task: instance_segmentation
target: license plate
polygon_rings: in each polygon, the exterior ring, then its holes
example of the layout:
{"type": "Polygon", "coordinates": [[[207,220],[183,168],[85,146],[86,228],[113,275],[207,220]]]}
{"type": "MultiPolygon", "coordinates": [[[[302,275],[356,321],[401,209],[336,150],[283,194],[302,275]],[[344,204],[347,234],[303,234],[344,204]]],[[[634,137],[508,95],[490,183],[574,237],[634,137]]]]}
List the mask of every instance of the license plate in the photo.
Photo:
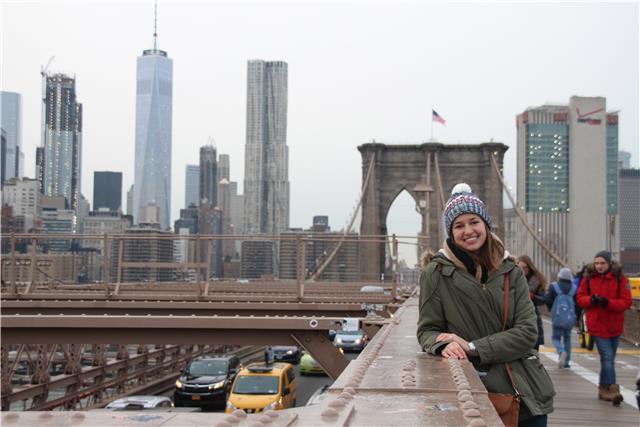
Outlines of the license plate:
{"type": "Polygon", "coordinates": [[[191,398],[193,400],[200,400],[201,398],[201,396],[197,395],[192,395],[191,398]]]}

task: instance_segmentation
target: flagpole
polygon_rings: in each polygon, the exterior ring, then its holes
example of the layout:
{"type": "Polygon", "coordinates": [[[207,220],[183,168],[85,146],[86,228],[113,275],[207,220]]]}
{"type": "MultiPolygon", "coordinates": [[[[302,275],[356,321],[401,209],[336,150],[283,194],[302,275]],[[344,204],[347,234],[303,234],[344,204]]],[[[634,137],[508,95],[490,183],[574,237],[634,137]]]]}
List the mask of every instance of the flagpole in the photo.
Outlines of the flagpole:
{"type": "Polygon", "coordinates": [[[433,107],[432,109],[432,118],[430,128],[431,128],[430,137],[429,141],[433,141],[433,107]]]}

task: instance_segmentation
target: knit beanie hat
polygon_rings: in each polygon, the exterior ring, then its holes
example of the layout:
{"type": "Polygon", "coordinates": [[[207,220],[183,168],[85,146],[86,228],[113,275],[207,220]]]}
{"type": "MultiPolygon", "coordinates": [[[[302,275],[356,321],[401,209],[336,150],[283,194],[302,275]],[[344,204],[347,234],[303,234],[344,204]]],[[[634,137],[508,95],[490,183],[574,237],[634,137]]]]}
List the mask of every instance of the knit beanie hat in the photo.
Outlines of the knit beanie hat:
{"type": "Polygon", "coordinates": [[[447,202],[443,213],[443,217],[447,236],[451,236],[451,228],[454,221],[460,215],[469,213],[476,214],[481,217],[490,230],[492,225],[490,216],[484,203],[477,195],[473,193],[469,185],[465,183],[459,183],[452,189],[451,196],[447,202]]]}
{"type": "Polygon", "coordinates": [[[611,264],[612,257],[611,252],[604,250],[602,250],[595,255],[594,258],[601,257],[608,263],[611,264]]]}
{"type": "Polygon", "coordinates": [[[563,280],[571,282],[573,278],[572,273],[570,269],[566,267],[565,267],[561,269],[560,270],[557,275],[557,279],[558,281],[563,280]]]}

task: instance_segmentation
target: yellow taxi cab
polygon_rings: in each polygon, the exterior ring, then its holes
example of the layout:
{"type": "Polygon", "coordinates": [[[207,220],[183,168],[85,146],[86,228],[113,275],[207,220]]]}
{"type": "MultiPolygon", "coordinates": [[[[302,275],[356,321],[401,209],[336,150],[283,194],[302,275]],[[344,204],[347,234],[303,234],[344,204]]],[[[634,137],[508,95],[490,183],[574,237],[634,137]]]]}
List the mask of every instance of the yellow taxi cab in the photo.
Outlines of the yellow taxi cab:
{"type": "Polygon", "coordinates": [[[235,380],[228,398],[225,413],[231,413],[237,409],[243,410],[247,413],[259,413],[265,410],[278,410],[295,407],[296,401],[297,382],[293,365],[286,363],[275,363],[271,364],[259,363],[253,363],[240,371],[235,380]]]}

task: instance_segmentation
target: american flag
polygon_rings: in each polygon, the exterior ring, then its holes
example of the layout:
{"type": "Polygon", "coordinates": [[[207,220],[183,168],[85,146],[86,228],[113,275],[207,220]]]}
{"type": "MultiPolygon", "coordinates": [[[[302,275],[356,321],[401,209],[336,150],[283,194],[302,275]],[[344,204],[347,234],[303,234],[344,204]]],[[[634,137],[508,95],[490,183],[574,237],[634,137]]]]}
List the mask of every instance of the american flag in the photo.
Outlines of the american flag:
{"type": "Polygon", "coordinates": [[[445,125],[445,120],[434,110],[432,110],[432,121],[434,121],[442,124],[445,125]]]}

